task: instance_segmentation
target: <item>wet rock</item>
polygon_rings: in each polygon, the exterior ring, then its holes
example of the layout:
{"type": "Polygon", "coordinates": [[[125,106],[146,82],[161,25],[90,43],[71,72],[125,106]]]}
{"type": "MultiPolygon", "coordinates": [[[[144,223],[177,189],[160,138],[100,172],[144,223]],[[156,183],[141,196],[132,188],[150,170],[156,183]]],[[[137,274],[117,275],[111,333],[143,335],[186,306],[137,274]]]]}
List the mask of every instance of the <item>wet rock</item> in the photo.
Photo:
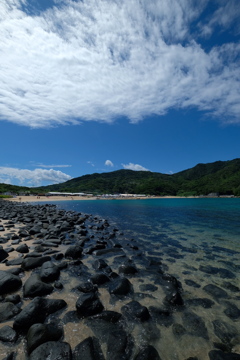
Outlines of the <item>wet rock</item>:
{"type": "Polygon", "coordinates": [[[42,296],[50,294],[53,290],[53,287],[50,285],[43,282],[38,274],[32,274],[27,280],[24,285],[23,287],[23,291],[24,297],[28,297],[32,298],[38,296],[42,296]]]}
{"type": "Polygon", "coordinates": [[[76,303],[76,307],[78,315],[81,317],[85,317],[93,315],[101,312],[104,308],[100,300],[95,292],[91,292],[89,293],[83,293],[78,299],[76,303]]]}
{"type": "Polygon", "coordinates": [[[40,256],[38,257],[29,257],[24,259],[21,265],[21,267],[25,270],[31,270],[41,266],[43,263],[51,260],[50,256],[40,256]]]}
{"type": "Polygon", "coordinates": [[[115,331],[110,334],[107,343],[107,355],[106,360],[129,360],[131,357],[133,346],[133,342],[131,337],[123,330],[118,330],[120,331],[115,331]]]}
{"type": "Polygon", "coordinates": [[[47,261],[42,264],[40,272],[40,277],[42,281],[48,282],[52,282],[58,279],[60,275],[60,271],[59,268],[50,261],[47,261]]]}
{"type": "Polygon", "coordinates": [[[50,341],[45,343],[44,343],[35,349],[31,354],[29,358],[29,360],[41,360],[39,359],[56,360],[61,359],[68,360],[72,360],[72,354],[71,349],[69,344],[65,342],[55,341],[50,341]]]}
{"type": "Polygon", "coordinates": [[[224,298],[227,298],[228,296],[227,292],[219,287],[215,285],[211,284],[204,286],[203,289],[205,291],[210,295],[216,300],[224,298]]]}
{"type": "Polygon", "coordinates": [[[12,318],[21,311],[21,309],[13,304],[14,303],[8,302],[3,302],[5,303],[0,303],[0,322],[3,322],[7,320],[12,318]]]}
{"type": "Polygon", "coordinates": [[[168,304],[173,307],[183,306],[184,304],[183,300],[181,296],[180,292],[175,290],[167,295],[164,300],[165,303],[168,304]]]}
{"type": "Polygon", "coordinates": [[[152,306],[151,307],[150,305],[149,310],[151,317],[154,321],[162,326],[168,327],[172,325],[174,320],[173,319],[172,313],[169,309],[164,308],[160,308],[152,306]]]}
{"type": "Polygon", "coordinates": [[[23,261],[23,258],[22,257],[18,257],[18,258],[13,259],[6,262],[6,266],[12,266],[21,265],[23,261]]]}
{"type": "Polygon", "coordinates": [[[188,279],[185,279],[185,281],[186,285],[196,288],[200,288],[201,286],[192,280],[188,279]]]}
{"type": "Polygon", "coordinates": [[[140,290],[143,291],[148,291],[153,292],[157,290],[158,288],[157,286],[150,284],[141,284],[139,287],[140,290]]]}
{"type": "Polygon", "coordinates": [[[150,315],[148,310],[147,307],[141,305],[139,302],[135,301],[132,301],[122,307],[121,310],[123,314],[127,318],[133,319],[137,319],[143,322],[149,319],[150,315]]]}
{"type": "Polygon", "coordinates": [[[230,291],[235,293],[240,291],[240,288],[236,286],[229,282],[224,282],[223,285],[224,288],[228,290],[230,290],[230,291]]]}
{"type": "Polygon", "coordinates": [[[18,304],[21,300],[20,295],[16,294],[14,295],[9,295],[5,297],[5,301],[8,302],[10,302],[14,304],[18,304]]]}
{"type": "Polygon", "coordinates": [[[98,339],[95,337],[88,337],[83,341],[76,346],[73,352],[73,360],[100,360],[104,360],[104,358],[98,339]]]}
{"type": "Polygon", "coordinates": [[[199,316],[192,312],[186,311],[185,311],[182,316],[183,318],[183,325],[188,333],[191,335],[204,338],[204,339],[208,340],[209,338],[207,329],[204,322],[199,316]]]}
{"type": "Polygon", "coordinates": [[[199,270],[208,274],[218,275],[223,278],[226,278],[231,279],[237,277],[231,271],[227,270],[228,269],[214,267],[210,265],[200,265],[199,270]]]}
{"type": "Polygon", "coordinates": [[[100,270],[105,268],[109,266],[108,265],[103,259],[98,259],[94,261],[92,265],[95,270],[100,270]]]}
{"type": "Polygon", "coordinates": [[[211,323],[213,323],[214,331],[215,335],[225,344],[229,345],[234,337],[238,334],[238,332],[235,327],[220,320],[215,320],[211,323]]]}
{"type": "Polygon", "coordinates": [[[237,320],[240,316],[240,310],[236,305],[229,302],[226,302],[227,307],[224,311],[224,312],[227,316],[233,320],[237,320]]]}
{"type": "Polygon", "coordinates": [[[11,328],[10,326],[6,325],[0,329],[0,340],[4,342],[15,342],[17,339],[17,335],[16,331],[11,328]]]}
{"type": "Polygon", "coordinates": [[[189,300],[185,301],[185,305],[188,306],[193,306],[195,307],[200,306],[207,309],[212,307],[215,303],[211,300],[207,298],[196,298],[192,299],[187,299],[189,300]]]}
{"type": "Polygon", "coordinates": [[[240,360],[240,354],[230,353],[225,353],[220,350],[211,350],[208,355],[210,360],[240,360]]]}
{"type": "Polygon", "coordinates": [[[56,281],[54,284],[54,288],[59,289],[57,290],[62,290],[63,289],[63,285],[60,281],[56,281]]]}
{"type": "Polygon", "coordinates": [[[137,268],[134,266],[130,264],[122,264],[119,268],[119,274],[130,275],[135,275],[133,274],[137,273],[137,268]]]}
{"type": "Polygon", "coordinates": [[[77,245],[72,245],[70,246],[69,246],[65,253],[65,256],[66,258],[77,259],[81,258],[83,250],[83,248],[81,246],[77,245]]]}
{"type": "Polygon", "coordinates": [[[17,276],[10,273],[9,272],[0,270],[0,295],[16,291],[22,286],[22,282],[20,278],[17,276]]]}
{"type": "Polygon", "coordinates": [[[29,249],[27,245],[26,244],[22,244],[16,248],[16,251],[20,253],[28,253],[29,251],[29,249]]]}
{"type": "Polygon", "coordinates": [[[47,316],[57,311],[63,309],[67,305],[64,300],[54,299],[46,299],[39,297],[37,297],[30,302],[30,303],[26,305],[23,309],[16,317],[14,321],[13,326],[14,330],[21,332],[26,332],[33,324],[38,323],[43,323],[47,316]]]}
{"type": "Polygon", "coordinates": [[[161,359],[157,351],[153,346],[149,345],[140,350],[136,357],[135,356],[134,360],[161,360],[161,359]]]}
{"type": "Polygon", "coordinates": [[[16,352],[12,352],[6,356],[3,360],[15,360],[17,355],[17,353],[16,352]]]}
{"type": "Polygon", "coordinates": [[[63,335],[63,329],[59,327],[55,324],[43,324],[40,323],[32,325],[28,331],[26,339],[27,339],[27,350],[29,354],[35,349],[42,344],[49,341],[56,341],[60,340],[63,335]]]}
{"type": "Polygon", "coordinates": [[[90,282],[84,282],[80,284],[75,288],[81,292],[86,293],[93,292],[97,291],[97,286],[90,282]]]}
{"type": "Polygon", "coordinates": [[[6,259],[9,255],[4,249],[0,249],[0,262],[6,259]]]}
{"type": "Polygon", "coordinates": [[[132,291],[132,286],[130,282],[127,278],[116,278],[111,284],[110,282],[109,290],[110,294],[119,295],[126,295],[130,292],[132,291]]]}
{"type": "Polygon", "coordinates": [[[110,278],[106,275],[102,273],[98,273],[100,274],[96,274],[92,276],[91,277],[90,279],[92,283],[98,285],[102,285],[110,281],[110,278]]]}

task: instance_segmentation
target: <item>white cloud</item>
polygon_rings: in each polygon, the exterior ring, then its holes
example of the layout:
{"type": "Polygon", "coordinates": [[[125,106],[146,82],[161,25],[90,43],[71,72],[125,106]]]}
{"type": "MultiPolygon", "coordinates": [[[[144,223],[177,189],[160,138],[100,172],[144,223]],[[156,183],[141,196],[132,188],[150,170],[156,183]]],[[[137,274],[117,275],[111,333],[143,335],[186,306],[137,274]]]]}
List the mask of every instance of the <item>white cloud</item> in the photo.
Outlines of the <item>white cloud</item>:
{"type": "Polygon", "coordinates": [[[113,161],[107,160],[105,162],[106,167],[107,166],[113,167],[115,165],[111,162],[113,161]]]}
{"type": "Polygon", "coordinates": [[[92,161],[87,161],[87,163],[91,165],[93,167],[95,167],[94,163],[90,162],[92,161]]]}
{"type": "Polygon", "coordinates": [[[138,164],[128,163],[130,164],[122,164],[123,168],[125,169],[137,171],[151,171],[138,164]]]}
{"type": "MultiPolygon", "coordinates": [[[[132,122],[136,122],[151,114],[163,115],[171,108],[185,108],[194,107],[207,112],[226,122],[239,122],[240,104],[239,100],[240,90],[239,61],[240,45],[233,43],[213,48],[207,53],[197,41],[199,34],[191,34],[190,30],[193,20],[201,26],[200,33],[207,25],[198,21],[202,12],[211,0],[190,1],[186,0],[146,0],[78,1],[62,0],[59,5],[31,16],[22,10],[21,4],[28,4],[26,0],[2,0],[0,4],[0,18],[2,16],[0,28],[0,53],[1,59],[0,82],[0,119],[32,127],[46,127],[67,124],[76,124],[80,121],[94,120],[104,122],[112,122],[116,117],[125,116],[132,122]]],[[[222,0],[215,2],[220,13],[215,12],[215,23],[207,23],[212,32],[215,24],[226,28],[228,22],[223,20],[222,0]]],[[[229,0],[232,6],[228,12],[231,19],[234,15],[236,0],[229,0]]]]}
{"type": "Polygon", "coordinates": [[[64,182],[71,179],[72,177],[62,172],[51,169],[50,170],[40,169],[31,170],[6,167],[0,167],[0,182],[5,183],[26,186],[40,186],[45,182],[48,184],[59,183],[64,182]]]}

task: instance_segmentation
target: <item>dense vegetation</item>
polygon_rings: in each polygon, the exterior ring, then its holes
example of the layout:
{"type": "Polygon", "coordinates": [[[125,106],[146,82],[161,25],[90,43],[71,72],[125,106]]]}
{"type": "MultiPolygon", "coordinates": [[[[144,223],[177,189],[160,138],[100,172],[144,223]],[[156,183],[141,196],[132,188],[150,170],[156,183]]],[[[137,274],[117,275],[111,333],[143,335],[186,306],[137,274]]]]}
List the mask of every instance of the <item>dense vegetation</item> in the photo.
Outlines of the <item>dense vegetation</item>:
{"type": "Polygon", "coordinates": [[[182,196],[195,195],[206,195],[213,192],[222,195],[231,195],[240,196],[240,159],[228,161],[218,161],[213,163],[203,164],[199,164],[192,168],[172,175],[143,171],[121,170],[100,174],[96,173],[75,178],[64,183],[37,188],[25,188],[4,184],[0,184],[0,192],[11,191],[15,192],[24,191],[45,193],[49,191],[74,192],[84,192],[96,194],[109,193],[128,193],[158,195],[178,195],[182,196]]]}

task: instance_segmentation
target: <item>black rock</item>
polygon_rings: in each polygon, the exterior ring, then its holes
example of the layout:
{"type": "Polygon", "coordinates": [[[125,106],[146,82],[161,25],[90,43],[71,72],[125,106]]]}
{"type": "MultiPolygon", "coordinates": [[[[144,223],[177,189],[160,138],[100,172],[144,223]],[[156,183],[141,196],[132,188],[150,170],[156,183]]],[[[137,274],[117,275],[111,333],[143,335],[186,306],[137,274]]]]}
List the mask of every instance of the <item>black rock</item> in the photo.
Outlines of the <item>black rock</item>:
{"type": "Polygon", "coordinates": [[[23,258],[22,257],[18,257],[18,258],[13,259],[6,262],[6,266],[12,266],[21,265],[23,261],[23,258]]]}
{"type": "Polygon", "coordinates": [[[90,282],[84,282],[80,284],[75,288],[81,292],[86,293],[94,292],[97,291],[97,286],[90,282]]]}
{"type": "Polygon", "coordinates": [[[6,259],[9,255],[4,249],[0,249],[0,262],[6,259]]]}
{"type": "Polygon", "coordinates": [[[51,260],[50,256],[40,256],[38,257],[29,257],[24,259],[21,265],[24,270],[30,270],[38,267],[42,265],[43,263],[51,260]]]}
{"type": "Polygon", "coordinates": [[[186,285],[196,288],[200,288],[201,286],[192,280],[190,279],[185,279],[185,281],[186,285]]]}
{"type": "Polygon", "coordinates": [[[14,304],[18,304],[21,300],[20,295],[16,294],[14,295],[9,295],[5,297],[5,301],[8,302],[10,302],[14,304]]]}
{"type": "Polygon", "coordinates": [[[211,323],[213,323],[214,331],[215,335],[225,344],[229,345],[234,337],[238,334],[238,332],[235,327],[220,320],[215,320],[211,323]]]}
{"type": "Polygon", "coordinates": [[[150,315],[148,310],[147,307],[141,305],[139,302],[136,301],[132,301],[122,307],[121,310],[124,316],[125,314],[126,318],[134,319],[137,319],[141,321],[145,321],[149,319],[150,315]]]}
{"type": "Polygon", "coordinates": [[[110,282],[109,290],[110,294],[119,295],[126,295],[130,292],[132,291],[132,286],[130,282],[127,278],[116,278],[111,284],[110,282]]]}
{"type": "Polygon", "coordinates": [[[88,293],[83,293],[78,299],[76,303],[76,307],[78,315],[81,317],[85,317],[89,316],[94,315],[101,312],[104,308],[96,293],[95,292],[92,292],[88,293]]]}
{"type": "Polygon", "coordinates": [[[20,253],[28,253],[29,251],[29,249],[27,245],[26,244],[22,244],[16,248],[16,251],[20,253]]]}
{"type": "Polygon", "coordinates": [[[174,291],[170,293],[165,297],[164,301],[167,305],[168,304],[173,307],[179,306],[183,306],[184,304],[183,300],[179,292],[180,291],[175,290],[174,291]]]}
{"type": "Polygon", "coordinates": [[[104,360],[104,358],[98,339],[95,337],[88,337],[83,341],[76,346],[73,352],[73,360],[104,360]]]}
{"type": "Polygon", "coordinates": [[[31,354],[29,358],[29,360],[38,360],[42,359],[53,360],[72,360],[72,355],[71,348],[69,344],[65,342],[55,341],[50,341],[45,343],[44,343],[35,349],[31,354]]]}
{"type": "Polygon", "coordinates": [[[9,272],[0,270],[0,295],[13,292],[18,290],[22,285],[22,283],[21,279],[17,276],[10,273],[9,272]]]}
{"type": "Polygon", "coordinates": [[[77,259],[81,258],[83,249],[81,246],[77,245],[73,245],[69,247],[68,248],[65,253],[65,256],[66,258],[77,259]]]}
{"type": "Polygon", "coordinates": [[[106,275],[102,273],[98,273],[100,274],[96,274],[92,276],[91,277],[90,279],[92,283],[97,285],[101,285],[105,284],[105,283],[110,281],[109,277],[106,275]]]}
{"type": "Polygon", "coordinates": [[[211,284],[204,286],[203,289],[205,291],[209,294],[216,300],[224,298],[227,298],[228,296],[227,292],[219,287],[215,285],[211,284]]]}
{"type": "Polygon", "coordinates": [[[113,331],[109,336],[107,343],[107,355],[106,359],[109,360],[129,360],[131,357],[133,346],[133,342],[131,336],[127,335],[127,333],[123,330],[119,330],[117,331],[113,331]]]}
{"type": "Polygon", "coordinates": [[[42,281],[50,282],[54,281],[58,279],[60,275],[60,272],[59,268],[50,261],[48,261],[43,263],[40,272],[40,277],[42,281]]]}
{"type": "Polygon", "coordinates": [[[38,296],[42,296],[50,294],[53,290],[53,286],[50,285],[43,282],[38,274],[32,274],[27,280],[24,285],[23,287],[23,291],[24,297],[28,297],[32,298],[38,296]]]}
{"type": "Polygon", "coordinates": [[[38,323],[33,325],[32,325],[28,331],[27,336],[27,350],[29,354],[35,349],[42,344],[49,341],[56,341],[60,340],[63,335],[63,329],[57,326],[53,323],[54,324],[44,324],[38,323]]]}
{"type": "Polygon", "coordinates": [[[137,272],[137,268],[135,266],[128,264],[122,264],[121,266],[120,264],[119,271],[118,269],[119,273],[119,274],[132,275],[133,275],[137,272]]]}
{"type": "Polygon", "coordinates": [[[37,297],[30,302],[30,303],[25,306],[21,312],[17,315],[13,324],[13,327],[16,331],[25,332],[35,323],[43,323],[47,316],[57,311],[63,309],[67,305],[64,300],[52,299],[46,299],[39,297],[37,297]]]}
{"type": "Polygon", "coordinates": [[[236,305],[229,302],[226,302],[227,307],[224,311],[224,312],[227,316],[233,320],[237,320],[240,316],[240,310],[236,305]]]}
{"type": "Polygon", "coordinates": [[[13,352],[12,352],[6,356],[3,360],[15,360],[17,355],[17,353],[13,352]]]}
{"type": "Polygon", "coordinates": [[[157,290],[158,288],[158,287],[152,284],[141,284],[139,287],[140,290],[143,291],[148,291],[153,292],[157,290]]]}
{"type": "Polygon", "coordinates": [[[6,325],[0,329],[0,340],[4,342],[15,342],[17,339],[17,335],[16,331],[11,328],[10,326],[6,325]]]}
{"type": "Polygon", "coordinates": [[[161,359],[157,351],[153,346],[149,345],[140,350],[136,357],[135,356],[134,360],[161,360],[161,359]]]}
{"type": "Polygon", "coordinates": [[[3,322],[7,320],[12,318],[21,311],[21,309],[13,304],[14,303],[8,302],[3,302],[5,303],[0,303],[0,322],[3,322]]]}
{"type": "Polygon", "coordinates": [[[240,360],[240,354],[232,353],[225,353],[220,350],[211,350],[208,355],[210,360],[240,360]]]}
{"type": "Polygon", "coordinates": [[[102,259],[98,259],[94,261],[92,265],[95,270],[100,270],[105,268],[109,265],[102,259]]]}
{"type": "Polygon", "coordinates": [[[183,316],[183,325],[188,333],[191,335],[204,338],[204,339],[208,340],[209,338],[207,329],[204,322],[199,316],[192,312],[186,311],[185,311],[182,316],[183,316]]]}
{"type": "Polygon", "coordinates": [[[196,306],[194,307],[200,306],[207,309],[212,307],[215,303],[211,300],[207,298],[196,298],[192,299],[187,299],[189,300],[185,301],[185,305],[188,306],[196,306]]]}

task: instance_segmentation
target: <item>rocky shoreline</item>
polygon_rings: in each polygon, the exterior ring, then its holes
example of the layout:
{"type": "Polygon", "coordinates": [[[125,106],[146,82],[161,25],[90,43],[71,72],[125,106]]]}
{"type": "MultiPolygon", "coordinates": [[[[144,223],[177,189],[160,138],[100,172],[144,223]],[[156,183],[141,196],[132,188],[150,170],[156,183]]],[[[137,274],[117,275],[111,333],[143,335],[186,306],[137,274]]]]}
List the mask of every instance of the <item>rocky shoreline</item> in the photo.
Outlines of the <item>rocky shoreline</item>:
{"type": "MultiPolygon", "coordinates": [[[[161,327],[171,327],[173,335],[178,339],[185,333],[209,341],[208,329],[201,317],[186,308],[187,304],[181,282],[169,273],[168,267],[156,256],[148,256],[141,250],[141,246],[133,239],[126,239],[123,233],[110,224],[107,220],[95,216],[58,209],[55,205],[34,205],[4,201],[0,201],[0,325],[0,352],[4,360],[36,360],[43,359],[54,360],[58,359],[75,360],[152,360],[165,359],[159,350],[158,342],[161,337],[161,327]],[[174,321],[173,314],[182,313],[183,325],[174,321]]],[[[215,343],[208,353],[209,360],[239,360],[240,355],[231,351],[238,331],[217,319],[213,325],[215,334],[222,342],[215,343]]],[[[207,299],[197,299],[205,309],[213,306],[214,301],[207,299]]],[[[214,297],[222,297],[220,290],[209,285],[208,292],[214,297]]],[[[182,360],[193,360],[202,359],[192,353],[182,360]]],[[[239,309],[232,309],[230,313],[240,317],[239,309]]]]}

